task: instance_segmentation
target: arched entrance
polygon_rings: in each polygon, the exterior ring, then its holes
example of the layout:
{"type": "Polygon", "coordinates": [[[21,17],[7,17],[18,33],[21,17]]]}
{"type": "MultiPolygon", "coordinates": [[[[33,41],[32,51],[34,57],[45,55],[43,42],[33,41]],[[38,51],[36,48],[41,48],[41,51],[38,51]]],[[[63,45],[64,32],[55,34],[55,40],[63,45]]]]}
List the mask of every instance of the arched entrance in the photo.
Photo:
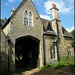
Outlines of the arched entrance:
{"type": "Polygon", "coordinates": [[[37,39],[31,36],[27,36],[25,37],[21,37],[17,39],[16,38],[15,49],[15,61],[16,69],[19,68],[25,69],[29,69],[36,68],[38,66],[39,58],[39,42],[41,42],[37,39]]]}

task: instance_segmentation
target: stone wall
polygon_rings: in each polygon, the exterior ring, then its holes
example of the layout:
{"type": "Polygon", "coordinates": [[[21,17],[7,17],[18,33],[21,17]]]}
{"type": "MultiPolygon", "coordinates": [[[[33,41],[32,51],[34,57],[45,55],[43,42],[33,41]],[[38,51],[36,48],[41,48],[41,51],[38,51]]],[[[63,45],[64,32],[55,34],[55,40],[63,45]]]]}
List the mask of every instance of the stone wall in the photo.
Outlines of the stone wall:
{"type": "Polygon", "coordinates": [[[40,63],[40,67],[43,66],[44,66],[43,53],[43,25],[39,16],[32,2],[32,0],[23,0],[23,1],[20,5],[16,10],[12,17],[11,16],[10,23],[10,31],[8,35],[10,37],[11,41],[11,42],[13,46],[11,49],[11,53],[12,51],[14,55],[10,54],[11,55],[14,57],[9,58],[14,61],[14,62],[10,61],[11,68],[10,66],[11,69],[12,66],[13,64],[13,68],[12,68],[14,72],[15,69],[15,45],[16,39],[17,39],[21,37],[30,36],[37,38],[39,40],[40,40],[39,48],[40,46],[39,50],[40,52],[39,53],[40,63]],[[32,26],[26,25],[24,25],[25,12],[26,10],[29,16],[29,12],[33,13],[32,14],[33,21],[32,22],[33,25],[32,26]]]}
{"type": "Polygon", "coordinates": [[[10,23],[8,23],[4,29],[3,30],[3,31],[7,37],[8,32],[9,34],[10,28],[10,23]]]}
{"type": "Polygon", "coordinates": [[[64,37],[64,47],[63,56],[67,56],[68,55],[67,50],[67,46],[70,46],[71,48],[71,56],[74,56],[74,48],[71,46],[72,38],[64,37]]]}
{"type": "Polygon", "coordinates": [[[13,41],[15,37],[15,39],[23,36],[25,36],[30,35],[35,37],[39,39],[40,40],[42,40],[43,32],[43,25],[36,10],[34,7],[34,6],[31,0],[24,0],[22,4],[21,4],[19,8],[16,9],[18,10],[16,10],[14,15],[12,16],[11,20],[10,29],[9,36],[10,36],[12,41],[13,41]],[[24,25],[24,18],[25,12],[27,9],[28,16],[30,11],[32,14],[33,22],[32,20],[33,25],[32,26],[26,25],[24,25]],[[37,18],[38,18],[38,19],[37,20],[37,18]]]}
{"type": "Polygon", "coordinates": [[[52,46],[53,41],[56,41],[56,36],[54,36],[44,35],[44,39],[45,47],[45,61],[46,65],[49,64],[57,62],[57,49],[55,45],[55,59],[51,59],[50,50],[51,45],[52,46]]]}
{"type": "Polygon", "coordinates": [[[8,42],[6,38],[4,33],[1,31],[1,71],[8,71],[8,42]]]}
{"type": "MultiPolygon", "coordinates": [[[[56,49],[55,53],[56,53],[55,55],[56,57],[55,59],[51,59],[50,50],[50,46],[52,45],[53,41],[56,41],[57,39],[57,37],[56,36],[46,35],[43,36],[43,25],[38,13],[34,6],[32,2],[32,0],[23,0],[23,1],[16,10],[15,13],[12,14],[10,18],[10,23],[4,31],[8,30],[10,30],[9,32],[7,31],[6,36],[8,33],[8,37],[9,36],[11,40],[9,46],[10,44],[9,58],[10,60],[9,61],[10,71],[15,71],[15,45],[16,39],[21,38],[19,37],[31,36],[36,38],[40,41],[39,48],[39,61],[40,61],[38,65],[40,64],[40,68],[42,66],[44,66],[44,60],[45,58],[45,63],[48,64],[53,63],[57,61],[57,53],[57,48],[54,49],[56,49]],[[29,14],[31,11],[32,17],[32,26],[26,25],[24,25],[25,11],[27,11],[28,17],[29,19],[29,14]],[[43,39],[44,36],[44,41],[43,39]]],[[[62,56],[66,56],[67,54],[66,47],[64,46],[68,46],[66,45],[70,44],[71,40],[66,40],[63,36],[61,23],[59,19],[58,10],[59,9],[55,9],[55,11],[52,7],[52,19],[53,17],[52,23],[52,27],[56,34],[57,36],[58,34],[57,30],[58,31],[59,28],[59,39],[58,43],[59,42],[58,46],[59,50],[59,55],[62,56]],[[55,23],[58,23],[58,27],[57,29],[57,24],[55,23]]],[[[8,68],[8,45],[7,41],[8,42],[5,37],[5,35],[2,31],[1,34],[2,32],[1,37],[2,35],[1,40],[1,52],[2,70],[7,70],[8,68]]],[[[73,47],[72,49],[72,56],[73,54],[73,47]]]]}

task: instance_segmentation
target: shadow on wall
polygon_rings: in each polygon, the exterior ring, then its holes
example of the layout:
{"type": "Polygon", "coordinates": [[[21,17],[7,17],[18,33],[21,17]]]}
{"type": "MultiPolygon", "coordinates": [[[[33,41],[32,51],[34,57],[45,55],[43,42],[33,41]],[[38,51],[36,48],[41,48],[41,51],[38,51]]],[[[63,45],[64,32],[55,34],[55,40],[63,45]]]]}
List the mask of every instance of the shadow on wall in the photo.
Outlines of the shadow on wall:
{"type": "Polygon", "coordinates": [[[1,63],[0,61],[1,68],[1,72],[5,72],[8,71],[8,54],[5,53],[7,52],[2,51],[1,54],[1,63]]]}
{"type": "MultiPolygon", "coordinates": [[[[9,54],[8,50],[9,52],[8,48],[9,50],[8,41],[6,38],[6,36],[2,30],[1,31],[1,42],[0,46],[1,44],[0,55],[0,60],[1,58],[0,63],[1,72],[7,72],[9,69],[9,65],[8,67],[9,63],[8,58],[8,52],[9,54]]],[[[13,61],[12,60],[12,62],[13,62],[13,61]]]]}
{"type": "Polygon", "coordinates": [[[16,64],[15,63],[16,71],[17,71],[21,72],[35,68],[37,68],[39,65],[39,40],[31,36],[26,36],[24,37],[19,38],[16,40],[15,49],[15,55],[16,59],[15,62],[16,64]]]}
{"type": "MultiPolygon", "coordinates": [[[[7,45],[2,44],[1,51],[1,57],[0,55],[1,59],[1,64],[0,62],[1,68],[1,72],[5,72],[12,71],[11,66],[12,62],[13,64],[14,62],[12,59],[12,55],[14,55],[14,52],[12,51],[10,46],[9,45],[9,44],[7,45]]],[[[12,45],[12,43],[10,44],[11,45],[12,45]]],[[[8,43],[8,42],[7,41],[7,43],[8,43]]]]}

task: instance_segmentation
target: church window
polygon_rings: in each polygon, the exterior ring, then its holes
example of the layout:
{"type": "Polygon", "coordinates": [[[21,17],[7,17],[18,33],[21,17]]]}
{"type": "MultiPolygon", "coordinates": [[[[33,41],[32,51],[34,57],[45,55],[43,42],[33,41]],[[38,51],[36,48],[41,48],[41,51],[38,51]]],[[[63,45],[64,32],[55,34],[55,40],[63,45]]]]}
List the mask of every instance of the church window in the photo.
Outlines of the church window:
{"type": "Polygon", "coordinates": [[[25,25],[28,25],[28,15],[26,10],[25,12],[25,20],[24,18],[25,22],[25,25]]]}
{"type": "Polygon", "coordinates": [[[67,46],[67,52],[68,56],[71,56],[71,50],[70,46],[67,46]]]}
{"type": "Polygon", "coordinates": [[[52,45],[50,48],[50,52],[51,58],[52,60],[52,45]]]}
{"type": "Polygon", "coordinates": [[[51,59],[54,58],[55,58],[55,46],[53,44],[50,48],[50,51],[51,59]]]}
{"type": "Polygon", "coordinates": [[[29,16],[29,26],[32,26],[32,13],[30,11],[29,16]]]}

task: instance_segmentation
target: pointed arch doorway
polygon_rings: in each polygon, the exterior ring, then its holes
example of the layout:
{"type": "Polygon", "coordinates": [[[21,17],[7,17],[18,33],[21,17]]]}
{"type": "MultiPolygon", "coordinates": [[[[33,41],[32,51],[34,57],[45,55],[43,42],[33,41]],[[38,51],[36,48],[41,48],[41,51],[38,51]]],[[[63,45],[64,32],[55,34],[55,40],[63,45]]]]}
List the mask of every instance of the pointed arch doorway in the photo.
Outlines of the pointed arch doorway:
{"type": "Polygon", "coordinates": [[[26,37],[21,37],[17,39],[16,38],[15,49],[15,63],[16,69],[20,68],[27,69],[37,68],[38,67],[39,59],[39,45],[40,41],[34,37],[30,36],[24,36],[26,37]]]}

